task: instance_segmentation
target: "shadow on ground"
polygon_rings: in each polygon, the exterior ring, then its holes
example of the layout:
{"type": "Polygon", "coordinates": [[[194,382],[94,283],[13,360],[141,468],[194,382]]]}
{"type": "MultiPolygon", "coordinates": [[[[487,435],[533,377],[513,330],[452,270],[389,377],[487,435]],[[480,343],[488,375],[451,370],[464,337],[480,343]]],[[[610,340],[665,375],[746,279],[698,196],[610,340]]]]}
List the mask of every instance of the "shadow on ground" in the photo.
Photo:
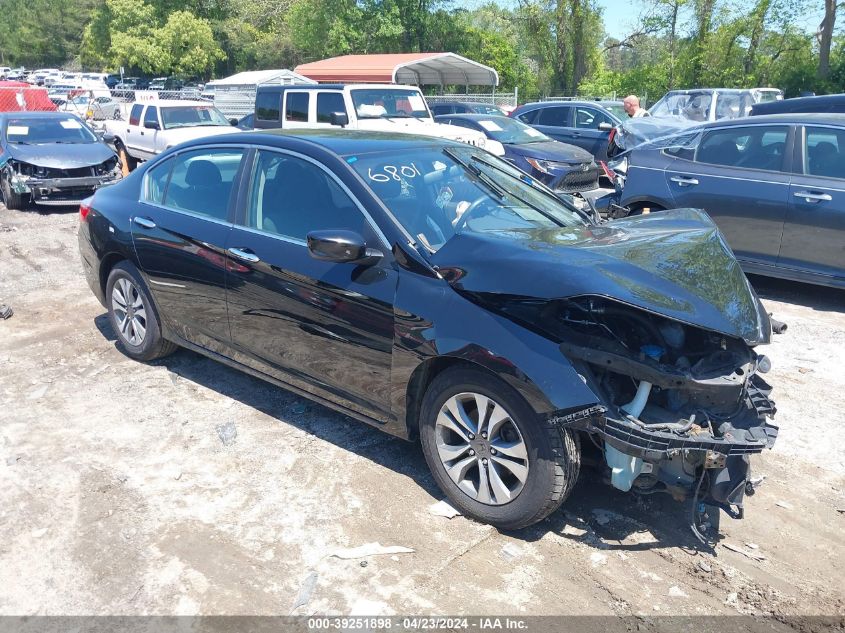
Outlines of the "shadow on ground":
{"type": "MultiPolygon", "coordinates": [[[[303,397],[185,349],[181,349],[172,355],[151,363],[168,369],[176,377],[190,381],[275,418],[279,423],[292,425],[340,448],[346,450],[410,478],[436,500],[444,497],[431,475],[418,443],[406,442],[303,397]]],[[[643,496],[617,491],[603,480],[599,468],[582,466],[578,484],[562,507],[544,521],[519,531],[502,531],[511,537],[534,542],[550,532],[605,550],[636,551],[674,547],[704,549],[689,530],[689,503],[678,503],[665,495],[643,496]]],[[[95,318],[95,325],[107,340],[117,343],[106,313],[95,318]]],[[[590,443],[585,440],[582,445],[589,447],[590,443]]]]}
{"type": "Polygon", "coordinates": [[[776,301],[803,305],[818,311],[845,312],[845,290],[755,275],[749,275],[748,279],[761,298],[776,301]]]}

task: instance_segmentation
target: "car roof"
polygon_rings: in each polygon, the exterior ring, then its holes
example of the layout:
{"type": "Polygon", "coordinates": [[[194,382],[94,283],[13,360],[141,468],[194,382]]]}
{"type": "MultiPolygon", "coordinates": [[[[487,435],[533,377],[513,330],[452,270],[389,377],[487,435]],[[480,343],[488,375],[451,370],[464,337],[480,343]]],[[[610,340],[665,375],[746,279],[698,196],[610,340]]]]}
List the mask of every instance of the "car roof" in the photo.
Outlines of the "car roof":
{"type": "Polygon", "coordinates": [[[498,106],[489,103],[472,101],[463,101],[443,100],[435,98],[428,98],[427,101],[432,104],[445,105],[443,104],[450,105],[448,104],[462,105],[481,106],[498,108],[498,106]]]}
{"type": "Polygon", "coordinates": [[[494,119],[504,119],[513,120],[503,114],[494,114],[472,113],[456,113],[454,114],[447,114],[437,115],[435,119],[443,119],[447,118],[454,119],[463,119],[475,121],[494,119]]]}
{"type": "Polygon", "coordinates": [[[395,89],[413,91],[420,90],[416,86],[395,84],[379,83],[368,84],[352,83],[347,84],[339,83],[325,84],[294,84],[274,85],[266,84],[257,86],[259,91],[309,90],[332,90],[355,89],[395,89]]]}
{"type": "Polygon", "coordinates": [[[19,119],[23,118],[34,119],[60,119],[75,118],[75,116],[72,112],[64,111],[23,111],[17,112],[14,111],[10,112],[0,112],[0,118],[12,118],[19,119]]]}
{"type": "Polygon", "coordinates": [[[236,143],[286,147],[292,143],[301,142],[320,147],[339,155],[355,154],[359,155],[387,151],[398,152],[415,148],[439,148],[445,146],[466,147],[466,144],[437,137],[401,133],[315,128],[290,130],[274,129],[255,131],[245,131],[239,133],[205,137],[184,143],[179,147],[187,147],[212,143],[236,143]]]}
{"type": "Polygon", "coordinates": [[[763,115],[726,120],[724,119],[707,123],[701,127],[708,127],[739,126],[751,124],[758,125],[767,123],[794,124],[802,124],[806,123],[819,124],[828,124],[845,126],[845,114],[839,113],[779,113],[775,114],[763,115]]]}
{"type": "Polygon", "coordinates": [[[528,107],[541,107],[564,106],[568,105],[585,106],[598,106],[603,107],[600,101],[582,100],[562,100],[560,101],[550,101],[532,102],[524,104],[520,106],[520,109],[528,107]]]}
{"type": "Polygon", "coordinates": [[[140,102],[134,102],[130,105],[145,105],[163,107],[196,106],[213,107],[213,103],[207,101],[191,100],[156,100],[158,101],[140,102]]]}

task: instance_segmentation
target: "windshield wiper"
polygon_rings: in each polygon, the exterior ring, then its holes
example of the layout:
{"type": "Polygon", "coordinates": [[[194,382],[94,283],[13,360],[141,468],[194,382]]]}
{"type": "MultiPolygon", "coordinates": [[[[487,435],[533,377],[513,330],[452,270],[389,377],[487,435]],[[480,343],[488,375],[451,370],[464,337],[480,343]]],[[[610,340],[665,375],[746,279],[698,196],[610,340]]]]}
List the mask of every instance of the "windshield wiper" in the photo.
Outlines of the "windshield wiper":
{"type": "MultiPolygon", "coordinates": [[[[563,206],[589,223],[593,222],[590,217],[573,206],[567,204],[552,192],[548,191],[544,188],[538,187],[534,178],[527,176],[531,182],[526,182],[520,178],[519,180],[541,193],[551,198],[558,204],[563,206]]],[[[561,226],[566,226],[558,218],[541,207],[529,201],[510,190],[508,193],[522,203],[535,210],[548,219],[561,226]]],[[[494,169],[507,176],[514,178],[513,174],[478,155],[472,154],[471,159],[494,169]]]]}
{"type": "Polygon", "coordinates": [[[452,149],[447,147],[443,149],[444,153],[461,166],[476,177],[482,183],[500,200],[504,198],[509,192],[496,183],[496,182],[475,165],[467,162],[458,156],[452,149]]]}

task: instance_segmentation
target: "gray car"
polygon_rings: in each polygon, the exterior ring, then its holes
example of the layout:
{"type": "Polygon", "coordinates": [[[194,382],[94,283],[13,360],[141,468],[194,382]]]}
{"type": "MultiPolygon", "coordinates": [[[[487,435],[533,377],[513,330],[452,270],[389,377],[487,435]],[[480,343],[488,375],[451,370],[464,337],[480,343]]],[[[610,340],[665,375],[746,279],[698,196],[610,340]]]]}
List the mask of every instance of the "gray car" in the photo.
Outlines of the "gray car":
{"type": "Polygon", "coordinates": [[[764,116],[711,123],[642,146],[625,155],[625,161],[616,168],[627,173],[620,203],[634,214],[683,207],[703,208],[716,222],[746,272],[845,288],[845,115],[819,114],[789,114],[764,116]]]}

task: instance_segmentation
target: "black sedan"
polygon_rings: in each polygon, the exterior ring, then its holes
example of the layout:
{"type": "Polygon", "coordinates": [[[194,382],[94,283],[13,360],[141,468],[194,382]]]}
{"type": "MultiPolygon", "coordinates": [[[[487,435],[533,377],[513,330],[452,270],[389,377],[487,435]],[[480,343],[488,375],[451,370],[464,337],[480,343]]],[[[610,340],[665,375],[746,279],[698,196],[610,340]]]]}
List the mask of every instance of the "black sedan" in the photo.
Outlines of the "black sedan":
{"type": "Polygon", "coordinates": [[[770,363],[754,349],[770,340],[770,320],[716,228],[704,213],[686,210],[597,225],[525,173],[473,146],[433,138],[358,132],[315,130],[228,135],[189,142],[148,161],[117,186],[102,189],[80,208],[79,245],[87,283],[106,308],[122,350],[141,361],[163,357],[180,345],[311,398],[402,438],[419,440],[436,482],[463,513],[504,528],[520,528],[547,517],[568,496],[578,476],[582,451],[594,451],[618,489],[664,490],[740,514],[745,490],[750,488],[748,456],[772,445],[777,430],[767,420],[774,410],[761,375],[770,363]]]}
{"type": "Polygon", "coordinates": [[[530,126],[509,117],[478,114],[453,114],[434,117],[437,122],[464,127],[482,132],[489,138],[500,143],[504,146],[504,159],[534,177],[553,190],[569,193],[593,191],[599,187],[599,177],[603,173],[589,152],[577,146],[556,141],[530,126]]]}
{"type": "Polygon", "coordinates": [[[76,206],[101,186],[110,184],[121,178],[120,164],[117,155],[76,116],[66,112],[16,112],[0,114],[0,189],[6,208],[21,209],[32,203],[43,206],[76,206]]]}
{"type": "Polygon", "coordinates": [[[694,207],[703,209],[714,219],[747,272],[818,284],[845,288],[845,114],[785,114],[760,116],[713,123],[642,146],[628,153],[615,168],[627,171],[621,202],[633,214],[675,207],[694,207]]]}

